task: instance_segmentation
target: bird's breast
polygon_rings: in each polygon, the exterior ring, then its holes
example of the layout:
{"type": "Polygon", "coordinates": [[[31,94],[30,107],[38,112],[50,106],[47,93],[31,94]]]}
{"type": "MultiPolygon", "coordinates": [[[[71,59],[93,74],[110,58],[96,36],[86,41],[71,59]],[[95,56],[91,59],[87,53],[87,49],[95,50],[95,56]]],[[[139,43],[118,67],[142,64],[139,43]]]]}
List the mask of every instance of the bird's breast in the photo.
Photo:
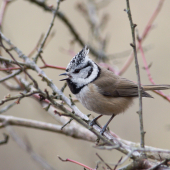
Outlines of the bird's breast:
{"type": "Polygon", "coordinates": [[[111,97],[103,96],[103,95],[99,93],[99,89],[98,88],[95,84],[91,83],[88,85],[83,87],[78,94],[76,94],[77,99],[83,104],[83,106],[87,108],[89,110],[98,113],[98,114],[109,115],[115,114],[116,115],[123,112],[132,104],[133,98],[131,97],[111,97]]]}

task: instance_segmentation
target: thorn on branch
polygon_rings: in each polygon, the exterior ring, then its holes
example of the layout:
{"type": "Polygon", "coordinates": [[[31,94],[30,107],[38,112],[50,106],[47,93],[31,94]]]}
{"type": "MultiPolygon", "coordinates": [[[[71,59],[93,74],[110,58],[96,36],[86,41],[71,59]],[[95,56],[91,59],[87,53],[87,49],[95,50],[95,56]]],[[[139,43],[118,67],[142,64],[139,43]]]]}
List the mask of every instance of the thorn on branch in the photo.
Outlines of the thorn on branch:
{"type": "Polygon", "coordinates": [[[69,94],[69,98],[71,102],[71,104],[72,106],[76,104],[73,102],[71,94],[69,94]]]}
{"type": "Polygon", "coordinates": [[[87,117],[90,117],[91,115],[92,114],[88,114],[87,117]]]}
{"type": "Polygon", "coordinates": [[[4,134],[4,140],[2,140],[0,141],[0,145],[5,144],[7,144],[9,139],[9,136],[8,135],[4,133],[3,136],[4,134]]]}
{"type": "Polygon", "coordinates": [[[60,115],[58,116],[62,116],[62,114],[56,110],[54,110],[54,113],[60,115]]]}
{"type": "Polygon", "coordinates": [[[71,123],[72,120],[74,120],[72,117],[68,122],[61,127],[61,129],[62,131],[64,127],[71,123]]]}
{"type": "Polygon", "coordinates": [[[133,43],[130,43],[130,47],[131,46],[134,48],[135,47],[133,43]]]}
{"type": "Polygon", "coordinates": [[[54,110],[54,113],[60,115],[58,116],[63,116],[70,117],[70,115],[68,114],[63,114],[59,112],[56,110],[54,110]]]}
{"type": "Polygon", "coordinates": [[[52,94],[53,95],[55,96],[56,94],[57,93],[53,91],[52,94]]]}
{"type": "Polygon", "coordinates": [[[50,98],[49,93],[46,88],[45,90],[44,90],[46,94],[48,99],[50,98]]]}
{"type": "Polygon", "coordinates": [[[16,104],[20,104],[20,102],[21,98],[18,98],[15,102],[16,104]]]}
{"type": "Polygon", "coordinates": [[[46,97],[44,95],[40,94],[39,95],[40,99],[38,100],[42,101],[46,99],[46,97]]]}
{"type": "Polygon", "coordinates": [[[66,81],[61,89],[62,92],[64,92],[64,91],[67,86],[67,82],[66,81]]]}
{"type": "Polygon", "coordinates": [[[137,25],[138,24],[133,24],[133,27],[134,29],[137,25]]]}
{"type": "Polygon", "coordinates": [[[42,108],[45,109],[47,111],[48,111],[51,105],[51,103],[49,103],[46,107],[42,108]]]}

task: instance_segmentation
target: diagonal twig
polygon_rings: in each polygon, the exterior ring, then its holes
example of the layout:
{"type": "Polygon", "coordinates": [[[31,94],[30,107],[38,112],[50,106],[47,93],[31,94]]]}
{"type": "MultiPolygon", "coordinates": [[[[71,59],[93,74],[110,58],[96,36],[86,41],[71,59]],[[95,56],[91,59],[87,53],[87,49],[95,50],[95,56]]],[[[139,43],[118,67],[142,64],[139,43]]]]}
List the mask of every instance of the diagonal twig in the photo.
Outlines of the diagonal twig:
{"type": "Polygon", "coordinates": [[[56,10],[53,11],[53,15],[52,20],[48,29],[42,41],[38,50],[38,52],[34,59],[35,64],[36,63],[38,58],[42,52],[42,50],[49,35],[54,24],[54,22],[57,12],[58,12],[61,0],[58,0],[57,2],[57,6],[56,10]]]}

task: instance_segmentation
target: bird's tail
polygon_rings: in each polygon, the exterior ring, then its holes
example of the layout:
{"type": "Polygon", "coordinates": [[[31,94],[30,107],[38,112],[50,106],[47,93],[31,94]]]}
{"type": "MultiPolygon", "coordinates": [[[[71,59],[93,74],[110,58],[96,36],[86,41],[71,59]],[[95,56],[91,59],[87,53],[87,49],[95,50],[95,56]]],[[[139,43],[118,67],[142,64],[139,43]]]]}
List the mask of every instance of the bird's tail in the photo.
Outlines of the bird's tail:
{"type": "Polygon", "coordinates": [[[170,89],[170,85],[167,85],[163,84],[161,85],[144,85],[142,86],[144,91],[153,90],[163,90],[170,89]]]}

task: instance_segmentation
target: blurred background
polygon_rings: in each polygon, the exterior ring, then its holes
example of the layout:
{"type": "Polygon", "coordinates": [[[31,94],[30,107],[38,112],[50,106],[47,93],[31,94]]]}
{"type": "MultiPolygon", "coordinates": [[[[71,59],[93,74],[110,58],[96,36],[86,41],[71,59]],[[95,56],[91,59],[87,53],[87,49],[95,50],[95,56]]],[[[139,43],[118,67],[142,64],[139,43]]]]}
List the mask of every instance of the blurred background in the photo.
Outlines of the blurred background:
{"type": "MultiPolygon", "coordinates": [[[[81,1],[75,0],[70,1],[66,0],[60,3],[60,11],[62,11],[75,28],[84,41],[99,50],[104,49],[105,53],[109,56],[106,62],[110,65],[117,71],[121,69],[131,52],[131,46],[129,45],[132,41],[130,26],[127,14],[124,10],[126,7],[126,1],[121,0],[107,1],[99,1],[85,0],[81,1]],[[97,11],[90,10],[96,13],[96,17],[92,18],[92,22],[100,24],[103,17],[103,22],[99,30],[93,25],[90,26],[89,22],[84,13],[82,8],[90,9],[93,3],[99,3],[100,5],[97,11]],[[103,42],[107,44],[99,43],[103,42]]],[[[69,158],[77,161],[94,168],[98,160],[97,153],[107,162],[115,163],[119,160],[122,154],[116,150],[110,151],[103,151],[93,148],[94,144],[55,133],[21,127],[13,127],[17,134],[30,143],[32,149],[46,160],[49,164],[57,169],[67,169],[74,170],[83,168],[71,163],[59,161],[57,154],[64,158],[69,158]]],[[[28,55],[36,45],[41,35],[47,31],[52,18],[52,14],[43,10],[42,8],[28,0],[16,0],[9,4],[5,14],[2,26],[2,31],[24,54],[28,55]]],[[[158,15],[151,30],[145,40],[142,44],[145,50],[146,59],[148,64],[152,64],[150,70],[152,76],[156,84],[170,84],[170,17],[170,1],[166,0],[163,5],[162,9],[158,15]]],[[[144,130],[146,131],[145,140],[146,145],[166,149],[170,149],[169,143],[170,141],[170,132],[168,128],[170,124],[170,103],[161,97],[152,92],[149,92],[155,99],[143,98],[143,108],[144,130]]],[[[66,67],[73,56],[83,48],[75,41],[69,30],[61,20],[56,17],[52,32],[56,33],[45,48],[42,55],[47,63],[53,65],[66,67]]],[[[28,153],[23,150],[10,138],[8,144],[0,146],[0,169],[5,170],[19,170],[42,169],[31,157],[28,153]]],[[[133,106],[126,112],[114,118],[109,127],[113,131],[123,139],[139,143],[140,141],[139,118],[137,113],[138,109],[138,100],[136,99],[133,106]]],[[[12,109],[8,110],[5,114],[25,118],[54,123],[58,123],[45,112],[38,102],[31,98],[24,98],[19,105],[15,105],[12,109]]],[[[159,0],[141,1],[131,0],[130,4],[132,12],[133,21],[137,24],[137,29],[140,36],[158,4],[159,0]]],[[[63,72],[55,69],[43,69],[50,79],[51,78],[58,88],[63,87],[63,82],[58,81],[61,77],[57,76],[63,72]]],[[[139,64],[142,84],[151,84],[146,73],[142,59],[141,54],[138,53],[139,64]]],[[[137,80],[134,61],[122,76],[136,82],[137,80]]],[[[9,93],[13,95],[18,92],[11,92],[0,83],[0,99],[3,99],[5,95],[9,93]]],[[[41,89],[48,88],[44,82],[34,72],[29,71],[37,80],[41,89]]],[[[77,106],[85,115],[90,113],[94,116],[98,115],[87,110],[78,102],[77,106]]],[[[104,116],[99,121],[103,126],[109,118],[108,116],[104,116]]],[[[56,6],[56,0],[47,0],[47,5],[51,5],[56,6]]],[[[91,54],[89,56],[97,62],[102,62],[91,54]]],[[[0,139],[4,137],[1,133],[6,132],[5,129],[0,129],[0,139]]],[[[65,96],[70,94],[68,87],[65,91],[65,96]]],[[[7,53],[3,52],[2,56],[7,57],[7,53]]],[[[166,90],[165,94],[170,94],[170,90],[166,90]]],[[[6,75],[0,73],[1,77],[6,75]]],[[[41,66],[41,61],[37,63],[41,66]]],[[[1,5],[3,0],[0,0],[1,5]]]]}

